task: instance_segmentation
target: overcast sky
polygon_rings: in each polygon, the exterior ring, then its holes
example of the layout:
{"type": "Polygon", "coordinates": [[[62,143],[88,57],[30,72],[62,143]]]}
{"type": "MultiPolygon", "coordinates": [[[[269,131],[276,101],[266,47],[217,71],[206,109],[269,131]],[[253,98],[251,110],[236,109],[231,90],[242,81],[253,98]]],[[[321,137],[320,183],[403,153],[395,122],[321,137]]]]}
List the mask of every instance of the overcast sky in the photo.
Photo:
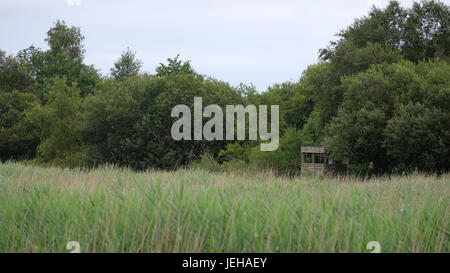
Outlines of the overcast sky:
{"type": "MultiPolygon", "coordinates": [[[[69,25],[78,26],[85,37],[86,63],[92,64],[106,74],[125,48],[130,47],[143,62],[143,71],[153,73],[156,66],[168,58],[180,53],[182,59],[190,60],[194,68],[199,72],[236,85],[241,82],[254,84],[260,92],[265,90],[267,86],[289,80],[298,80],[303,70],[310,64],[317,62],[317,51],[327,45],[337,32],[352,23],[354,19],[366,15],[374,3],[378,7],[386,6],[387,0],[362,0],[264,1],[227,0],[181,1],[166,0],[154,1],[82,0],[45,0],[41,1],[1,0],[0,5],[0,49],[14,54],[32,44],[46,50],[47,46],[44,41],[47,31],[57,19],[62,19],[69,25]]],[[[410,7],[413,1],[401,0],[404,6],[410,7]]]]}

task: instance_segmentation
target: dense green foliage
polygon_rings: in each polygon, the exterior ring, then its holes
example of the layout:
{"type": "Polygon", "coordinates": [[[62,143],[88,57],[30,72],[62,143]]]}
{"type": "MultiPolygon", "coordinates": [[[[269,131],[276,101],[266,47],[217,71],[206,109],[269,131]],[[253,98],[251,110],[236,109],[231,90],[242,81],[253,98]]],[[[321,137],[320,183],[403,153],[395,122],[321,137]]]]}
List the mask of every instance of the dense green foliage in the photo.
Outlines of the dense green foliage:
{"type": "Polygon", "coordinates": [[[389,156],[393,161],[393,166],[399,169],[407,170],[413,168],[429,171],[448,168],[448,159],[450,156],[450,136],[450,115],[436,108],[428,108],[421,104],[410,105],[404,107],[398,117],[390,120],[384,132],[385,136],[384,143],[389,156]]]}
{"type": "Polygon", "coordinates": [[[111,75],[116,79],[120,79],[132,76],[138,75],[139,72],[142,66],[142,61],[136,58],[135,53],[133,52],[129,49],[127,49],[127,50],[123,52],[120,58],[114,64],[114,68],[111,69],[111,75]]]}
{"type": "Polygon", "coordinates": [[[370,165],[373,173],[410,171],[415,169],[433,172],[449,171],[450,165],[450,130],[449,126],[450,106],[450,38],[449,29],[450,11],[449,6],[437,1],[423,1],[406,10],[393,0],[385,9],[372,8],[369,14],[338,33],[338,39],[319,51],[319,62],[308,67],[297,81],[275,84],[259,94],[252,85],[231,86],[194,70],[189,61],[183,61],[177,56],[158,66],[154,74],[140,73],[142,63],[129,48],[124,51],[111,70],[111,76],[102,76],[93,66],[84,64],[83,36],[79,28],[67,26],[63,21],[57,21],[47,34],[48,51],[32,46],[12,56],[0,50],[0,159],[32,159],[37,162],[69,166],[93,166],[108,163],[140,169],[157,168],[172,169],[200,161],[214,169],[269,168],[280,172],[293,174],[299,171],[299,146],[304,145],[321,145],[332,151],[333,159],[350,161],[351,170],[357,173],[367,172],[370,165]],[[280,147],[275,152],[259,152],[259,141],[176,141],[171,138],[170,129],[175,119],[170,114],[173,106],[183,104],[193,108],[194,96],[202,96],[204,105],[280,105],[280,147]]]}
{"type": "Polygon", "coordinates": [[[388,171],[391,166],[391,160],[398,160],[390,156],[399,152],[409,153],[402,144],[407,142],[423,144],[414,147],[417,158],[404,159],[404,167],[417,168],[428,171],[435,170],[441,170],[446,164],[433,164],[443,160],[450,164],[448,156],[428,155],[428,147],[439,146],[448,146],[449,141],[448,134],[440,134],[449,130],[448,123],[437,121],[432,127],[428,126],[433,137],[423,138],[425,134],[404,134],[400,136],[400,128],[392,128],[401,122],[411,130],[415,130],[415,121],[411,120],[406,122],[403,109],[412,103],[421,103],[423,110],[437,111],[442,112],[440,119],[446,119],[450,110],[450,66],[443,61],[438,60],[416,64],[406,61],[393,64],[374,65],[368,70],[349,77],[343,78],[343,85],[346,91],[341,105],[337,114],[327,126],[328,134],[326,145],[333,148],[333,154],[336,159],[349,158],[355,168],[364,169],[372,162],[375,169],[388,171]],[[424,160],[426,157],[432,164],[425,168],[422,164],[416,165],[414,160],[424,160]],[[402,138],[393,143],[392,139],[394,132],[402,138]],[[388,139],[386,139],[385,130],[388,130],[388,139]],[[388,141],[389,145],[384,145],[384,141],[388,141]]]}
{"type": "Polygon", "coordinates": [[[25,111],[27,118],[31,124],[35,124],[40,130],[40,144],[37,148],[37,161],[59,164],[65,164],[76,165],[76,150],[79,146],[78,130],[79,124],[79,116],[81,111],[82,103],[79,89],[75,86],[68,86],[66,82],[66,78],[54,78],[53,82],[49,87],[49,91],[46,95],[47,104],[43,105],[36,103],[31,107],[25,111]]]}

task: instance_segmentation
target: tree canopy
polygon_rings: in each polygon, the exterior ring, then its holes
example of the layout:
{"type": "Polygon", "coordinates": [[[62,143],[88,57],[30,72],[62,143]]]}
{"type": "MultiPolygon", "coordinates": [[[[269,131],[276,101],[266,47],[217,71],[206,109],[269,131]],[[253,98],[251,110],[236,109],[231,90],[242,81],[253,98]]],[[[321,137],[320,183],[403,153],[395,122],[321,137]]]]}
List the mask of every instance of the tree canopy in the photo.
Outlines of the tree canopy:
{"type": "Polygon", "coordinates": [[[410,8],[405,8],[393,0],[383,9],[373,7],[369,13],[338,33],[337,39],[319,50],[317,63],[310,65],[297,80],[275,84],[258,93],[253,85],[244,83],[234,86],[197,72],[189,61],[184,60],[178,55],[159,64],[153,73],[141,71],[143,62],[129,48],[123,51],[110,70],[110,75],[103,75],[92,65],[85,64],[84,37],[79,29],[58,20],[46,34],[47,50],[31,46],[12,55],[0,50],[0,157],[1,161],[28,159],[44,164],[88,167],[109,163],[141,170],[151,168],[171,169],[189,166],[195,161],[216,168],[269,168],[279,172],[295,174],[300,170],[300,145],[321,145],[330,150],[335,160],[349,159],[351,170],[355,173],[373,172],[384,173],[418,170],[430,172],[448,171],[450,167],[450,123],[449,6],[441,2],[432,0],[416,3],[410,8]],[[258,146],[262,140],[206,141],[177,141],[171,138],[170,129],[175,119],[170,114],[173,107],[180,104],[193,108],[194,97],[203,97],[203,105],[280,105],[280,148],[273,152],[260,152],[258,146]]]}

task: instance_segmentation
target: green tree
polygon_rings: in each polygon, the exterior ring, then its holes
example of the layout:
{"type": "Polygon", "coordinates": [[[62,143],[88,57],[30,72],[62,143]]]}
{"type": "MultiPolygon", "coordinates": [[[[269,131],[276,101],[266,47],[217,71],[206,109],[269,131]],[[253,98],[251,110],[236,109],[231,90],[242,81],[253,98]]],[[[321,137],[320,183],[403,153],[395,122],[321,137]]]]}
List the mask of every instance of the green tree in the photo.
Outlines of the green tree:
{"type": "Polygon", "coordinates": [[[257,105],[279,105],[280,113],[279,112],[280,129],[281,135],[289,127],[295,127],[301,129],[312,109],[312,101],[307,99],[299,83],[289,82],[285,82],[280,84],[275,84],[271,86],[264,92],[259,95],[257,100],[254,99],[257,105]]]}
{"type": "Polygon", "coordinates": [[[111,75],[116,79],[122,79],[126,77],[134,76],[138,74],[142,66],[142,61],[138,59],[133,51],[132,51],[128,48],[127,50],[123,51],[120,57],[114,64],[114,68],[111,68],[111,75]]]}
{"type": "Polygon", "coordinates": [[[338,108],[342,100],[343,92],[340,82],[339,76],[335,74],[330,63],[322,62],[315,65],[309,66],[303,73],[299,83],[301,87],[302,93],[311,106],[311,110],[303,126],[313,127],[317,129],[316,133],[313,135],[318,138],[313,140],[316,142],[321,142],[322,134],[323,129],[330,119],[335,116],[338,108]],[[309,116],[314,113],[314,117],[309,116]],[[312,122],[315,124],[307,125],[312,122]]]}
{"type": "Polygon", "coordinates": [[[324,126],[325,126],[322,122],[320,118],[320,114],[318,110],[313,110],[310,114],[302,130],[301,131],[301,138],[304,145],[315,146],[323,146],[324,130],[325,132],[324,126]]]}
{"type": "Polygon", "coordinates": [[[39,143],[39,138],[37,130],[33,124],[26,122],[24,111],[34,103],[38,103],[38,99],[33,94],[20,92],[16,90],[9,92],[0,92],[0,160],[17,159],[15,160],[26,159],[30,159],[34,157],[36,148],[39,143]]]}
{"type": "Polygon", "coordinates": [[[425,61],[437,57],[449,60],[450,52],[450,10],[449,6],[441,2],[433,1],[423,1],[420,3],[415,2],[411,10],[409,10],[407,19],[405,23],[402,51],[406,58],[415,61],[425,61]]]}
{"type": "Polygon", "coordinates": [[[109,79],[103,82],[97,94],[86,98],[84,104],[84,111],[81,120],[80,132],[83,142],[86,146],[87,155],[89,165],[94,165],[106,163],[112,163],[122,165],[136,166],[134,164],[138,159],[136,155],[143,144],[140,142],[133,143],[134,127],[141,117],[140,107],[139,102],[142,100],[147,102],[143,96],[144,91],[151,88],[151,84],[138,77],[125,78],[122,82],[109,79]]]}
{"type": "Polygon", "coordinates": [[[50,50],[46,51],[44,57],[44,64],[41,68],[41,71],[46,78],[49,79],[56,76],[65,76],[69,82],[76,82],[79,76],[85,51],[82,44],[84,37],[81,33],[79,28],[75,27],[68,27],[64,21],[58,20],[52,28],[47,33],[47,38],[44,40],[48,43],[50,50]]]}
{"type": "Polygon", "coordinates": [[[352,44],[358,48],[366,47],[368,43],[378,44],[398,51],[407,59],[415,62],[424,61],[435,57],[448,58],[449,54],[449,17],[450,11],[449,6],[441,2],[432,0],[419,3],[414,3],[411,9],[403,9],[397,1],[391,1],[384,10],[373,7],[368,16],[358,19],[350,26],[338,34],[339,40],[330,43],[328,47],[320,50],[320,56],[322,60],[330,60],[336,57],[339,53],[339,49],[348,43],[352,44]]]}
{"type": "Polygon", "coordinates": [[[72,62],[79,63],[83,60],[85,51],[82,44],[84,37],[81,33],[79,28],[75,27],[68,27],[64,21],[57,20],[55,24],[47,33],[47,37],[45,40],[50,47],[50,52],[55,55],[60,54],[72,62]]]}
{"type": "Polygon", "coordinates": [[[36,46],[31,46],[27,48],[22,50],[20,50],[17,54],[17,58],[21,64],[25,66],[26,67],[29,74],[34,80],[37,80],[41,72],[42,71],[40,71],[44,64],[44,52],[39,48],[34,47],[36,46]]]}
{"type": "Polygon", "coordinates": [[[345,91],[342,104],[339,108],[338,113],[327,126],[326,133],[325,146],[332,151],[333,158],[337,160],[350,159],[352,169],[357,172],[366,171],[371,161],[376,171],[386,170],[388,166],[385,150],[382,145],[384,140],[383,131],[387,122],[394,114],[397,108],[401,103],[400,98],[409,83],[414,82],[417,78],[413,71],[414,65],[409,63],[389,65],[385,64],[374,66],[366,72],[362,72],[345,78],[343,82],[343,87],[345,91]]]}
{"type": "Polygon", "coordinates": [[[100,81],[99,72],[92,66],[88,66],[83,63],[85,50],[83,44],[84,37],[81,33],[79,28],[67,26],[64,21],[58,20],[47,33],[46,41],[50,48],[47,52],[33,46],[18,52],[17,57],[22,65],[27,68],[29,76],[34,80],[33,92],[44,102],[47,94],[53,83],[53,77],[67,77],[68,86],[75,82],[81,91],[81,95],[84,97],[95,92],[100,81]]]}
{"type": "Polygon", "coordinates": [[[42,162],[55,164],[72,166],[78,164],[79,140],[78,134],[79,120],[79,115],[81,111],[82,103],[80,95],[80,91],[75,85],[68,86],[66,78],[55,77],[47,95],[47,103],[43,106],[36,102],[31,108],[26,111],[27,119],[33,124],[39,127],[41,143],[37,148],[37,158],[38,162],[42,162]]]}
{"type": "Polygon", "coordinates": [[[392,160],[393,167],[399,171],[408,171],[416,169],[423,171],[442,171],[449,170],[450,162],[450,115],[436,108],[429,108],[421,104],[409,104],[404,107],[399,115],[389,121],[384,131],[385,138],[384,145],[387,150],[387,154],[392,160]]]}
{"type": "Polygon", "coordinates": [[[97,94],[86,98],[84,107],[85,111],[82,118],[81,135],[91,160],[90,165],[101,164],[107,162],[122,165],[126,165],[136,169],[157,168],[170,169],[188,164],[192,161],[199,159],[202,154],[209,153],[215,156],[225,147],[227,141],[176,141],[172,139],[170,129],[176,118],[171,118],[171,109],[180,103],[189,106],[193,115],[193,104],[195,96],[202,96],[204,105],[215,104],[222,106],[242,103],[242,98],[239,92],[225,83],[210,78],[202,79],[195,74],[177,74],[160,77],[149,77],[142,75],[125,78],[120,81],[109,79],[102,84],[97,94]]]}
{"type": "Polygon", "coordinates": [[[0,50],[0,92],[5,91],[19,90],[26,91],[30,92],[31,87],[33,83],[33,79],[28,72],[27,67],[21,64],[19,60],[15,57],[10,55],[8,56],[5,51],[0,50]]]}
{"type": "Polygon", "coordinates": [[[182,74],[188,74],[195,75],[199,77],[200,77],[191,66],[190,61],[185,61],[181,60],[179,54],[174,58],[168,58],[167,61],[167,65],[163,63],[159,63],[161,64],[156,68],[156,75],[160,77],[165,76],[174,76],[182,74]]]}
{"type": "MultiPolygon", "coordinates": [[[[391,154],[387,153],[385,142],[385,128],[391,119],[402,115],[403,106],[412,103],[422,104],[429,109],[436,109],[448,114],[449,110],[445,103],[449,98],[450,94],[448,73],[449,66],[446,62],[437,60],[424,63],[415,64],[411,62],[402,62],[394,64],[386,64],[373,66],[367,71],[347,77],[343,80],[344,98],[337,115],[327,126],[325,144],[332,152],[332,156],[336,159],[349,159],[354,171],[364,171],[372,163],[375,171],[380,172],[390,170],[391,154]]],[[[405,125],[408,115],[402,119],[405,125]]],[[[410,135],[411,141],[414,142],[415,137],[410,135]]],[[[438,130],[431,134],[439,134],[438,130]]]]}

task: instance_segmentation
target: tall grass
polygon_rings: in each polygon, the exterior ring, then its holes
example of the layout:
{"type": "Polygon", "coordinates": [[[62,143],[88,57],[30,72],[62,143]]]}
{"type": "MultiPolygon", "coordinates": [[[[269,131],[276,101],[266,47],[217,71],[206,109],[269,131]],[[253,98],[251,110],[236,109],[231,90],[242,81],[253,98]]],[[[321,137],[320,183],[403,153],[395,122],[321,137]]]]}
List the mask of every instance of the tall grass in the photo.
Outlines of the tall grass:
{"type": "Polygon", "coordinates": [[[0,252],[68,252],[65,245],[70,241],[79,241],[82,252],[368,252],[365,245],[370,241],[380,241],[382,252],[450,252],[449,217],[450,177],[446,175],[438,177],[419,175],[376,179],[363,182],[349,178],[324,180],[312,178],[285,179],[266,173],[255,175],[213,174],[200,170],[182,170],[171,172],[153,171],[137,173],[130,170],[105,167],[88,171],[37,167],[16,163],[0,164],[0,252]]]}

